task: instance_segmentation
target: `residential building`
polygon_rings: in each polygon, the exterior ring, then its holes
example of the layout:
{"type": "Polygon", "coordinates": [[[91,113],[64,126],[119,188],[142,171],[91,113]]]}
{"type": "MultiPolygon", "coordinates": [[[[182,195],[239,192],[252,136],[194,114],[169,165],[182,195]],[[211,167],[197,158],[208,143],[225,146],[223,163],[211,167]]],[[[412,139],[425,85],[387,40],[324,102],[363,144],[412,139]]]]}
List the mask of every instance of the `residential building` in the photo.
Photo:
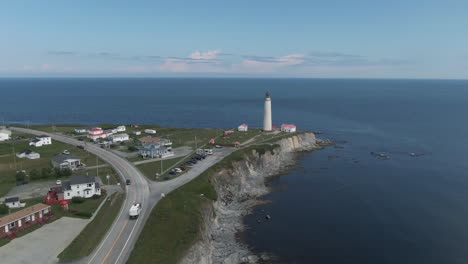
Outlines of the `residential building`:
{"type": "Polygon", "coordinates": [[[109,139],[114,143],[126,141],[130,140],[129,139],[129,135],[125,133],[121,133],[123,134],[116,134],[109,136],[109,139]]]}
{"type": "Polygon", "coordinates": [[[145,129],[144,132],[148,134],[155,134],[158,132],[156,130],[152,129],[145,129]]]}
{"type": "Polygon", "coordinates": [[[5,127],[0,127],[0,141],[2,141],[9,140],[11,137],[11,130],[10,130],[5,127]]]}
{"type": "Polygon", "coordinates": [[[107,137],[109,134],[109,132],[105,132],[102,128],[98,127],[94,127],[94,128],[89,129],[87,137],[93,140],[96,140],[100,138],[107,138],[107,137]]]}
{"type": "Polygon", "coordinates": [[[296,132],[296,125],[292,124],[282,124],[281,127],[281,131],[285,132],[290,133],[296,132]]]}
{"type": "Polygon", "coordinates": [[[248,131],[248,125],[246,124],[242,124],[238,127],[238,131],[243,131],[244,132],[248,131]]]}
{"type": "Polygon", "coordinates": [[[33,150],[27,149],[25,149],[15,154],[19,158],[35,159],[39,159],[40,158],[40,154],[32,151],[33,150]]]}
{"type": "Polygon", "coordinates": [[[64,154],[60,154],[55,156],[51,159],[51,162],[54,168],[62,169],[66,169],[75,170],[85,166],[81,163],[81,159],[79,157],[69,154],[68,155],[64,154]]]}
{"type": "Polygon", "coordinates": [[[159,143],[161,139],[158,137],[146,136],[138,139],[140,143],[144,144],[149,143],[159,143]]]}
{"type": "Polygon", "coordinates": [[[31,146],[40,147],[46,145],[51,145],[52,143],[51,137],[46,135],[42,135],[33,139],[29,144],[31,146]]]}
{"type": "Polygon", "coordinates": [[[88,133],[88,129],[84,128],[75,128],[74,131],[76,134],[84,134],[88,133]]]}
{"type": "Polygon", "coordinates": [[[123,126],[118,126],[116,129],[117,132],[125,132],[126,131],[126,127],[122,125],[123,126]]]}
{"type": "Polygon", "coordinates": [[[75,197],[91,198],[94,195],[101,195],[101,190],[99,182],[95,181],[95,176],[87,175],[80,175],[76,176],[72,176],[69,181],[62,182],[63,199],[69,200],[75,197]]]}
{"type": "Polygon", "coordinates": [[[21,203],[19,197],[8,197],[10,198],[5,198],[4,203],[8,208],[20,208],[25,206],[25,203],[21,203]]]}
{"type": "Polygon", "coordinates": [[[6,237],[31,226],[37,223],[44,223],[48,218],[51,213],[51,206],[39,203],[7,215],[0,218],[0,238],[6,237]]]}
{"type": "Polygon", "coordinates": [[[168,156],[173,155],[173,153],[170,149],[160,145],[159,143],[147,143],[140,147],[139,150],[139,154],[141,157],[148,158],[164,157],[168,156]]]}
{"type": "Polygon", "coordinates": [[[141,131],[134,131],[134,134],[137,135],[141,135],[141,131]]]}

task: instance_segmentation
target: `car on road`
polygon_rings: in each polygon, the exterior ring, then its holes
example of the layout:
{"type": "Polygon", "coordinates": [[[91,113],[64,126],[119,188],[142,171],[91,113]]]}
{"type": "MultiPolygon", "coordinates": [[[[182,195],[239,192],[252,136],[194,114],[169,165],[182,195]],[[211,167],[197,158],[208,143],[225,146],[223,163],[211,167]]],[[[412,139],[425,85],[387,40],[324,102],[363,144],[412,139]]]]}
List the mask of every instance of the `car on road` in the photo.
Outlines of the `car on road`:
{"type": "Polygon", "coordinates": [[[84,149],[84,146],[78,145],[77,148],[82,149],[84,149]]]}
{"type": "Polygon", "coordinates": [[[71,152],[67,150],[63,150],[62,153],[66,155],[69,155],[70,153],[71,152]]]}
{"type": "Polygon", "coordinates": [[[56,180],[56,185],[61,185],[62,184],[61,180],[56,180]]]}
{"type": "Polygon", "coordinates": [[[126,185],[130,185],[131,183],[130,179],[126,179],[126,185]]]}
{"type": "Polygon", "coordinates": [[[140,215],[142,208],[141,203],[134,203],[129,210],[129,215],[130,219],[136,219],[140,215]]]}

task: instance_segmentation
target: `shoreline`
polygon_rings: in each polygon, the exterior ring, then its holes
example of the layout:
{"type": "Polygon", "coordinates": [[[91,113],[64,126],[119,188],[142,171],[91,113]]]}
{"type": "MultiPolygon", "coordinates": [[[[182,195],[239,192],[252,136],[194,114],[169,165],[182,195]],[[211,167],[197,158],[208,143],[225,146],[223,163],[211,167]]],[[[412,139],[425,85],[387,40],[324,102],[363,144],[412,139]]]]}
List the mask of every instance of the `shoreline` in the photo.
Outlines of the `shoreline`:
{"type": "Polygon", "coordinates": [[[293,168],[300,152],[309,152],[320,148],[328,141],[317,140],[312,132],[304,134],[296,135],[279,140],[272,150],[263,152],[253,149],[251,154],[246,154],[243,160],[233,162],[232,168],[224,168],[213,175],[212,182],[219,198],[209,206],[205,206],[202,210],[203,221],[199,240],[190,248],[180,263],[186,264],[191,263],[209,264],[214,263],[234,264],[239,263],[261,263],[273,260],[274,256],[269,253],[252,253],[245,242],[240,239],[243,232],[247,230],[244,224],[244,217],[250,214],[255,207],[266,202],[260,198],[271,191],[266,182],[272,177],[283,175],[293,168]]]}

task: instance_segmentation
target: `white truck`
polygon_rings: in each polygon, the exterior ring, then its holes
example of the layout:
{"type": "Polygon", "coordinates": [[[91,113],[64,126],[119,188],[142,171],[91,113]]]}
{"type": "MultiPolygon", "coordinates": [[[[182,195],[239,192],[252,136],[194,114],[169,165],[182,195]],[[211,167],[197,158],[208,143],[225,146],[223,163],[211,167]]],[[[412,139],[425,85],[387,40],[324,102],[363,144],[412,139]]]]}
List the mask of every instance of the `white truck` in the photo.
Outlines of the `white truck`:
{"type": "Polygon", "coordinates": [[[129,211],[129,215],[130,219],[138,218],[138,217],[141,212],[142,208],[140,203],[134,203],[131,207],[129,211]]]}

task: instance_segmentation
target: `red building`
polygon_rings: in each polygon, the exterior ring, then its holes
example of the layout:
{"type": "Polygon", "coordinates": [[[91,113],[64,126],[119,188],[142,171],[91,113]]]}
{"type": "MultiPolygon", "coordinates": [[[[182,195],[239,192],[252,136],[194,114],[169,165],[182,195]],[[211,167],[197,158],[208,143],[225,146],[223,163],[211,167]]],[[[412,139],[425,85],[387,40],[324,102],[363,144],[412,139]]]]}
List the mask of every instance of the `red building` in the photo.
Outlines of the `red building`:
{"type": "Polygon", "coordinates": [[[45,223],[51,214],[51,206],[40,203],[15,212],[0,218],[0,239],[7,236],[11,238],[15,238],[15,233],[31,226],[38,223],[45,223]]]}

